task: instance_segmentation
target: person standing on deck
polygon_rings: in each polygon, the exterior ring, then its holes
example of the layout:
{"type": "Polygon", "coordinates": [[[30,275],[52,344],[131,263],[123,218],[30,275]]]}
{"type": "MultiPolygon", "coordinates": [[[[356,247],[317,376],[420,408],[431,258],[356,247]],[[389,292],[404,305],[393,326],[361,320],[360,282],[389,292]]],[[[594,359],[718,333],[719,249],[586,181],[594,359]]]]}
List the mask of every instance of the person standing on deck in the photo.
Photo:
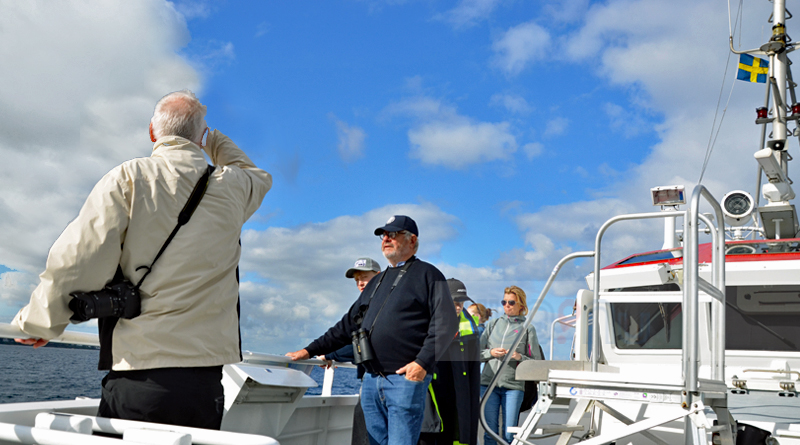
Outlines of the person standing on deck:
{"type": "Polygon", "coordinates": [[[384,226],[376,229],[374,233],[382,238],[381,248],[391,266],[369,282],[360,297],[338,323],[304,349],[285,354],[295,360],[306,359],[313,355],[327,354],[351,343],[352,333],[365,328],[374,357],[363,363],[367,371],[362,382],[361,402],[371,443],[383,445],[414,445],[418,440],[423,417],[426,393],[435,362],[444,354],[458,330],[458,321],[446,281],[442,273],[432,265],[416,258],[419,232],[416,223],[407,216],[398,215],[390,218],[384,226]]]}
{"type": "MultiPolygon", "coordinates": [[[[381,271],[379,263],[371,258],[364,257],[356,260],[352,268],[348,269],[345,274],[346,278],[350,278],[355,280],[359,292],[362,292],[370,280],[381,271]]],[[[359,401],[354,409],[353,424],[351,439],[351,445],[368,445],[369,442],[364,415],[360,402],[360,392],[359,395],[359,401]]],[[[326,368],[332,366],[332,361],[345,362],[354,362],[353,345],[346,345],[338,350],[326,355],[317,357],[327,362],[326,368]]],[[[357,378],[361,380],[364,373],[364,368],[358,365],[357,372],[357,378]]]]}
{"type": "Polygon", "coordinates": [[[111,340],[101,347],[101,369],[112,369],[104,379],[98,416],[219,429],[223,412],[222,365],[241,361],[239,326],[238,284],[239,240],[243,223],[258,209],[273,182],[270,174],[258,168],[227,136],[216,130],[209,132],[204,146],[202,142],[208,128],[205,121],[206,109],[190,90],[168,94],[157,102],[148,132],[154,145],[151,157],[130,160],[109,171],[91,191],[77,218],[70,223],[51,248],[40,283],[28,303],[14,318],[13,323],[31,338],[16,340],[37,347],[60,335],[71,320],[70,292],[99,290],[115,276],[118,265],[125,277],[135,284],[142,278],[177,224],[178,216],[200,178],[209,170],[203,150],[217,167],[209,176],[207,188],[191,218],[174,236],[140,288],[141,314],[131,319],[101,318],[101,339],[111,340]]]}
{"type": "MultiPolygon", "coordinates": [[[[507,428],[517,426],[522,402],[524,398],[524,382],[515,379],[515,372],[520,362],[527,360],[543,360],[535,328],[532,324],[528,325],[523,339],[512,352],[510,348],[526,322],[525,316],[528,311],[525,292],[517,286],[505,287],[502,303],[505,315],[490,321],[481,337],[481,360],[485,362],[481,377],[481,397],[483,397],[506,355],[511,354],[512,357],[507,366],[501,370],[496,386],[485,403],[485,416],[488,427],[510,444],[513,439],[513,434],[508,432],[507,428]],[[503,431],[499,432],[499,418],[501,407],[503,414],[503,431]]],[[[486,431],[484,438],[484,445],[496,445],[496,440],[486,431]]]]}
{"type": "Polygon", "coordinates": [[[436,364],[434,378],[429,387],[431,402],[427,404],[423,429],[418,445],[477,445],[480,398],[480,337],[477,324],[470,314],[463,310],[465,302],[471,300],[467,294],[466,286],[459,280],[451,278],[447,280],[459,321],[459,330],[445,354],[436,364]]]}

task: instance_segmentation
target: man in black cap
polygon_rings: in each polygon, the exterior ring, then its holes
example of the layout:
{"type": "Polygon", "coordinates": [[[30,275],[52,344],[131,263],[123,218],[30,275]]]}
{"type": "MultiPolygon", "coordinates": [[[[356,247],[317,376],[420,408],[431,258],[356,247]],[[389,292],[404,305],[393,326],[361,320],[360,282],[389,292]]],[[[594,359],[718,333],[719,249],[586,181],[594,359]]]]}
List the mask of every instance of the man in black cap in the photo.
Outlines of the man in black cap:
{"type": "Polygon", "coordinates": [[[367,369],[362,385],[361,401],[371,443],[383,445],[414,445],[419,437],[428,385],[431,381],[434,364],[446,351],[458,330],[458,320],[445,278],[437,268],[416,258],[419,231],[415,222],[407,216],[396,215],[374,233],[382,238],[381,249],[391,266],[370,281],[359,298],[338,323],[304,349],[288,354],[294,361],[332,352],[351,342],[353,333],[363,328],[372,351],[362,350],[361,355],[372,352],[372,357],[361,364],[367,369]]]}
{"type": "Polygon", "coordinates": [[[459,330],[446,352],[437,363],[434,380],[432,381],[430,390],[437,403],[427,403],[423,430],[418,445],[450,445],[454,444],[478,445],[478,431],[480,396],[480,338],[475,320],[467,313],[463,312],[463,306],[466,301],[471,301],[463,281],[451,278],[447,282],[459,319],[459,330]]]}

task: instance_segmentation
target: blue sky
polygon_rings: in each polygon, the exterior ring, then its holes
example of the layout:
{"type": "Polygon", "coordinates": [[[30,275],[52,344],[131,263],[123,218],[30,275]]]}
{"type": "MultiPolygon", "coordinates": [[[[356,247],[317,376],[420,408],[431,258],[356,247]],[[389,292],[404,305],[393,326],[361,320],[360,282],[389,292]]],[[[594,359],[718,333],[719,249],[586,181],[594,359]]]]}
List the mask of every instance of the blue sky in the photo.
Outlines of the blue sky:
{"type": "MultiPolygon", "coordinates": [[[[728,18],[724,2],[705,0],[610,0],[604,1],[438,0],[227,1],[45,2],[0,0],[0,56],[6,61],[0,69],[0,153],[6,161],[0,168],[0,315],[9,320],[28,299],[53,241],[75,215],[92,185],[113,166],[132,157],[147,156],[152,148],[145,131],[155,102],[167,92],[192,88],[208,107],[208,124],[230,136],[259,166],[274,174],[274,187],[243,232],[242,285],[244,347],[255,351],[281,353],[301,348],[335,322],[358,295],[343,273],[358,256],[371,256],[385,265],[373,230],[394,214],[409,214],[420,226],[420,257],[437,265],[449,277],[463,279],[472,298],[498,310],[503,288],[516,283],[534,300],[558,259],[574,250],[592,250],[596,229],[608,218],[622,212],[651,211],[649,187],[682,183],[690,191],[698,179],[721,87],[725,104],[734,74],[728,55],[728,18]]],[[[751,123],[764,95],[760,85],[738,84],[703,182],[718,196],[738,187],[754,193],[757,128],[751,123]]],[[[570,312],[575,292],[585,285],[586,263],[566,268],[535,321],[542,345],[548,350],[550,319],[570,312]]],[[[644,223],[610,231],[603,263],[661,246],[661,229],[644,223]]],[[[747,49],[763,43],[770,3],[746,4],[744,34],[735,41],[747,49]]]]}

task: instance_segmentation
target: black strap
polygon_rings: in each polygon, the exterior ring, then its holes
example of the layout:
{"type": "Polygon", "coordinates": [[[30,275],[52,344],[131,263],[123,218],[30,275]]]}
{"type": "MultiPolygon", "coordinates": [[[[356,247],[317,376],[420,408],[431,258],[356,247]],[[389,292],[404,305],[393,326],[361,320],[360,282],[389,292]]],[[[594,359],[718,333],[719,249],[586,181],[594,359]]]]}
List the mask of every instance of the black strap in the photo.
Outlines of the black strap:
{"type": "MultiPolygon", "coordinates": [[[[371,332],[380,314],[386,303],[389,299],[393,291],[410,266],[412,262],[416,260],[416,257],[412,256],[409,260],[407,260],[397,277],[393,283],[391,288],[387,296],[384,300],[370,327],[369,333],[371,336],[371,332]]],[[[371,299],[375,292],[373,290],[373,295],[369,298],[371,299]]],[[[380,283],[380,281],[375,289],[376,290],[380,283]]]]}
{"type": "Polygon", "coordinates": [[[150,266],[138,266],[135,271],[142,269],[147,269],[145,273],[134,287],[138,290],[151,271],[153,266],[165,250],[177,233],[180,228],[188,222],[196,209],[205,193],[209,183],[210,176],[216,168],[212,165],[208,165],[207,170],[199,180],[195,186],[187,202],[178,217],[178,222],[172,232],[164,243],[152,262],[150,266]]]}

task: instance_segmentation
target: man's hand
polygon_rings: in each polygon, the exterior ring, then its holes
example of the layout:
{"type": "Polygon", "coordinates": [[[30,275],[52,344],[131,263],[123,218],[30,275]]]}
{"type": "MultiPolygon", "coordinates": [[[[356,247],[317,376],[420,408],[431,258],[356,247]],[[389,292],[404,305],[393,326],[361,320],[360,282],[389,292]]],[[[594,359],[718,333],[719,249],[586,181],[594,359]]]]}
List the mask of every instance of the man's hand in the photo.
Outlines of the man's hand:
{"type": "Polygon", "coordinates": [[[289,357],[294,361],[301,360],[305,360],[310,358],[310,355],[306,349],[303,349],[298,351],[286,353],[285,356],[289,357]]]}
{"type": "Polygon", "coordinates": [[[44,346],[48,343],[48,340],[31,338],[25,339],[20,339],[18,338],[14,341],[25,345],[33,345],[34,349],[44,346]]]}
{"type": "Polygon", "coordinates": [[[405,378],[408,380],[417,382],[422,381],[425,377],[427,373],[424,368],[414,361],[412,361],[406,365],[396,371],[396,374],[405,374],[405,378]]]}
{"type": "Polygon", "coordinates": [[[332,367],[333,365],[333,361],[329,359],[325,359],[327,358],[323,355],[321,355],[317,357],[319,359],[325,361],[325,364],[319,366],[328,369],[332,367]]]}

